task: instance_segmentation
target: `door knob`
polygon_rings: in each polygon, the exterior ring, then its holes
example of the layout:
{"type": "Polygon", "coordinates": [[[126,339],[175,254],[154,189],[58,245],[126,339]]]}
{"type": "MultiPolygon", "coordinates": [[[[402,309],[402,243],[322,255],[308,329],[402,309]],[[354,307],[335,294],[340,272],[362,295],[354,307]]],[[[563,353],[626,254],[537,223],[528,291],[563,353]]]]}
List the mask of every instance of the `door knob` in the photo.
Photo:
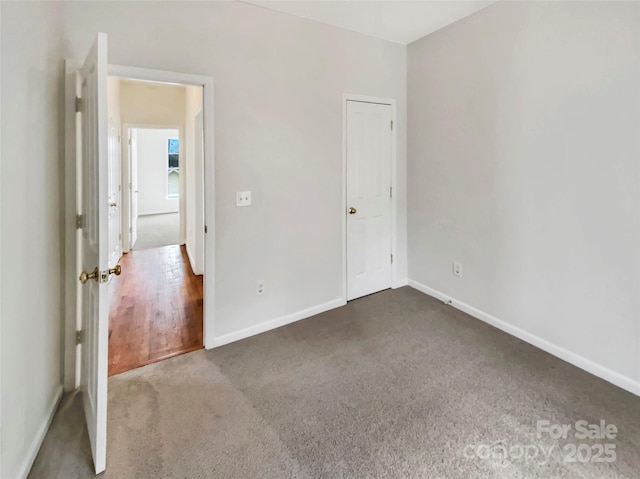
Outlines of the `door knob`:
{"type": "Polygon", "coordinates": [[[356,208],[352,207],[349,207],[348,213],[352,215],[355,214],[356,214],[357,211],[356,208]]]}
{"type": "MultiPolygon", "coordinates": [[[[80,276],[79,279],[82,284],[85,284],[88,280],[92,279],[98,282],[100,279],[100,272],[97,267],[90,273],[83,271],[80,276]]],[[[121,265],[117,264],[115,267],[108,270],[108,274],[102,273],[103,278],[101,282],[106,282],[109,275],[114,274],[118,277],[122,272],[121,265]]]]}
{"type": "Polygon", "coordinates": [[[112,202],[108,205],[111,207],[117,207],[117,203],[116,202],[112,202]]]}
{"type": "Polygon", "coordinates": [[[88,272],[83,271],[80,276],[79,279],[82,284],[85,284],[89,279],[93,279],[97,282],[99,278],[99,271],[97,267],[90,273],[86,273],[88,272]]]}

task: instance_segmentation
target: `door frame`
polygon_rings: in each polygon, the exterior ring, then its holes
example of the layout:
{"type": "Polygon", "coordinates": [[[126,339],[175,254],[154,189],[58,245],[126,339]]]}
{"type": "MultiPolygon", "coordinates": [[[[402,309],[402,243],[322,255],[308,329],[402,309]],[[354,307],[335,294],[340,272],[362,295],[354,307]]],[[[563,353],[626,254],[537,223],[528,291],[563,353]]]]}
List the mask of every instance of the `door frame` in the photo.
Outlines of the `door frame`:
{"type": "MultiPolygon", "coordinates": [[[[203,119],[205,127],[203,132],[204,154],[203,168],[205,229],[203,291],[203,341],[205,349],[214,348],[215,312],[215,174],[214,113],[214,77],[206,75],[201,75],[120,65],[108,64],[108,76],[112,76],[153,82],[170,83],[203,87],[203,119]]],[[[70,391],[78,388],[80,379],[79,369],[80,365],[79,347],[76,343],[76,333],[81,316],[77,310],[79,275],[77,263],[78,247],[76,223],[77,200],[76,195],[77,172],[76,155],[78,138],[76,134],[75,115],[76,77],[80,62],[71,59],[65,61],[65,202],[65,227],[64,296],[65,320],[64,389],[70,391]]]]}
{"type": "MultiPolygon", "coordinates": [[[[125,184],[128,192],[126,204],[126,209],[130,220],[131,198],[131,193],[128,189],[131,178],[131,165],[128,141],[128,136],[122,144],[122,151],[121,155],[122,159],[122,184],[125,184]]],[[[178,130],[180,145],[182,145],[185,138],[183,125],[165,124],[121,123],[122,124],[122,132],[128,134],[129,129],[171,129],[178,130]]],[[[186,234],[183,227],[183,219],[186,214],[183,196],[181,194],[179,200],[180,227],[179,238],[179,244],[181,245],[185,243],[186,234]]],[[[127,242],[127,253],[131,251],[129,244],[130,242],[130,235],[129,230],[124,228],[123,223],[123,245],[126,236],[127,242]]],[[[182,174],[179,181],[181,192],[185,191],[184,176],[182,174]]],[[[127,222],[127,228],[130,226],[127,222]]],[[[125,251],[123,246],[123,253],[125,251]]]]}
{"type": "Polygon", "coordinates": [[[347,275],[347,103],[351,101],[389,105],[391,109],[391,116],[394,127],[391,131],[391,185],[392,189],[390,225],[391,231],[391,250],[394,260],[391,267],[390,287],[394,288],[398,283],[397,262],[397,206],[397,198],[398,194],[397,177],[397,103],[395,99],[345,93],[342,97],[342,199],[341,204],[342,226],[342,278],[343,282],[342,293],[342,300],[346,305],[347,299],[347,286],[348,282],[347,275]]]}

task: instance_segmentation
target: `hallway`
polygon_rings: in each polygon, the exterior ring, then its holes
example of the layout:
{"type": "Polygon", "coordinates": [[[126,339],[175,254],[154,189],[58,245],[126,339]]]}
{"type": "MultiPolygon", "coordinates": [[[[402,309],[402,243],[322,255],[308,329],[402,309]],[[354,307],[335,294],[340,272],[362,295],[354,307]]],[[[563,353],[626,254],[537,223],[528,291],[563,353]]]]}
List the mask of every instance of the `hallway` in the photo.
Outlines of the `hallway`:
{"type": "Polygon", "coordinates": [[[180,240],[180,217],[179,213],[169,213],[165,214],[142,215],[137,218],[137,239],[132,250],[141,250],[179,244],[180,240]]]}
{"type": "Polygon", "coordinates": [[[109,351],[109,376],[143,366],[169,357],[203,348],[203,277],[193,274],[184,246],[174,245],[131,252],[121,258],[122,275],[113,278],[110,290],[109,351]]]}

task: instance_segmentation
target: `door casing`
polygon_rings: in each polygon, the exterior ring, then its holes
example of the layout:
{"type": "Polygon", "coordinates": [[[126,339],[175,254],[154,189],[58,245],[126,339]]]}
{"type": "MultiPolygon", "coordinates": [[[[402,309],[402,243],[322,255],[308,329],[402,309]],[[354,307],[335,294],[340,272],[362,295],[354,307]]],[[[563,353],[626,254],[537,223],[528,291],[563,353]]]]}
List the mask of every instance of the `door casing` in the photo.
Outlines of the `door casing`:
{"type": "Polygon", "coordinates": [[[342,278],[343,282],[342,295],[343,303],[347,303],[347,185],[347,102],[352,101],[390,105],[393,125],[391,132],[391,185],[393,193],[391,199],[391,216],[390,220],[391,234],[391,253],[394,258],[391,268],[391,286],[395,287],[403,282],[398,282],[397,263],[397,196],[398,192],[397,185],[397,101],[393,99],[345,93],[342,98],[342,203],[342,278]]]}

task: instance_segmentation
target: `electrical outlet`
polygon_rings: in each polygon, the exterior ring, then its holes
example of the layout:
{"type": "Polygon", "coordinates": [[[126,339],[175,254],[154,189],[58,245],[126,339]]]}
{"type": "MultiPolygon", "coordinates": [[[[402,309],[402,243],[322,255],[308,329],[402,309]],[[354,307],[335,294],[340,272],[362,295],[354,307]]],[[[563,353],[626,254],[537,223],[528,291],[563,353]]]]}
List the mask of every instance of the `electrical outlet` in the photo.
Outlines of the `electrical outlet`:
{"type": "Polygon", "coordinates": [[[453,264],[453,274],[456,276],[461,277],[463,276],[462,269],[462,264],[454,261],[453,264]]]}
{"type": "Polygon", "coordinates": [[[265,289],[265,281],[263,280],[258,280],[257,283],[256,291],[257,295],[261,295],[264,293],[265,289]]]}
{"type": "Polygon", "coordinates": [[[242,207],[251,206],[251,191],[244,191],[240,192],[236,192],[236,206],[238,207],[242,207]]]}

